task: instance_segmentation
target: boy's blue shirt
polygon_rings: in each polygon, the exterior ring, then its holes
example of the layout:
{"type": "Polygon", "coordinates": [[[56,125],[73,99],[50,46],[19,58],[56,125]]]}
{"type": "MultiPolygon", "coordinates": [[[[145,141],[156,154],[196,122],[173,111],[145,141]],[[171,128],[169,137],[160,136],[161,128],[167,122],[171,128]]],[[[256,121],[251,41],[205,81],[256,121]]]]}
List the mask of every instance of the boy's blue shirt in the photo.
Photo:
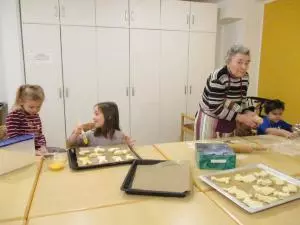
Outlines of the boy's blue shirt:
{"type": "Polygon", "coordinates": [[[266,134],[266,129],[270,128],[274,128],[283,129],[288,131],[292,131],[292,125],[282,120],[278,121],[279,122],[274,122],[270,121],[270,120],[267,116],[263,118],[263,122],[257,129],[257,134],[260,135],[266,134]]]}

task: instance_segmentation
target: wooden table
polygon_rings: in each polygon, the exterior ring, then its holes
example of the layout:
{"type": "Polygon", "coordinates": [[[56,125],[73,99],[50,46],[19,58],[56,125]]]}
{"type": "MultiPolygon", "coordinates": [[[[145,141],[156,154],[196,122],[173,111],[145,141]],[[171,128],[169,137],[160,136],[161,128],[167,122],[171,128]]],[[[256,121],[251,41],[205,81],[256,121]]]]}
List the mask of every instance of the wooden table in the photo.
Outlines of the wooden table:
{"type": "Polygon", "coordinates": [[[0,225],[24,225],[25,223],[25,222],[20,220],[16,220],[16,221],[2,222],[0,222],[0,225]]]}
{"type": "Polygon", "coordinates": [[[229,200],[225,197],[215,191],[210,191],[205,193],[205,194],[233,218],[238,224],[245,225],[284,225],[300,225],[300,219],[299,215],[300,211],[300,200],[293,201],[264,211],[253,214],[249,214],[234,203],[229,200]]]}
{"type": "MultiPolygon", "coordinates": [[[[44,164],[39,180],[29,215],[30,218],[73,211],[77,211],[94,208],[134,202],[149,198],[150,197],[138,196],[130,196],[121,191],[120,188],[130,166],[131,165],[126,165],[96,169],[79,172],[73,172],[68,167],[61,171],[56,172],[50,171],[44,162],[44,164]]],[[[164,159],[152,146],[145,146],[136,148],[137,153],[143,158],[164,159]]]]}
{"type": "Polygon", "coordinates": [[[29,207],[34,190],[37,178],[38,171],[40,162],[36,163],[38,164],[34,164],[0,176],[0,222],[12,220],[23,220],[27,215],[29,207]]]}
{"type": "MultiPolygon", "coordinates": [[[[300,166],[299,162],[291,157],[267,150],[268,151],[257,151],[247,154],[237,154],[237,167],[245,166],[250,164],[263,163],[273,168],[281,171],[286,173],[290,175],[294,175],[300,173],[300,166]]],[[[185,142],[179,142],[177,143],[158,144],[154,146],[163,154],[166,159],[177,160],[189,160],[191,163],[193,180],[196,187],[205,192],[213,189],[202,181],[197,177],[210,173],[215,171],[213,170],[201,170],[197,168],[195,160],[195,150],[191,148],[191,146],[185,142]]],[[[234,139],[239,140],[239,138],[237,137],[234,139]]]]}
{"type": "Polygon", "coordinates": [[[204,225],[232,225],[236,224],[233,220],[206,196],[202,193],[196,191],[193,195],[185,198],[152,198],[149,200],[123,205],[119,205],[112,207],[108,207],[70,213],[30,219],[28,225],[51,225],[55,224],[72,225],[80,225],[84,224],[95,225],[101,224],[110,225],[122,224],[125,225],[158,225],[175,224],[204,225]]]}

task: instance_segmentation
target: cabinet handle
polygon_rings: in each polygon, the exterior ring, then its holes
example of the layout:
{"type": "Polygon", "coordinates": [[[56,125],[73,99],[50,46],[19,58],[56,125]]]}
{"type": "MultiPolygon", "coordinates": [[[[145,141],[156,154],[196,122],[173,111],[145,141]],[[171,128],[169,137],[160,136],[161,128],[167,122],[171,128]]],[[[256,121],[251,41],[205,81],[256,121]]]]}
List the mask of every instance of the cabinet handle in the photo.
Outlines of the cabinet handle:
{"type": "Polygon", "coordinates": [[[64,17],[65,17],[65,8],[62,4],[61,9],[61,16],[64,17]]]}
{"type": "Polygon", "coordinates": [[[62,89],[60,88],[58,88],[58,92],[60,100],[62,97],[62,89]]]}
{"type": "Polygon", "coordinates": [[[65,90],[66,98],[70,97],[69,96],[69,89],[67,87],[65,90]]]}
{"type": "Polygon", "coordinates": [[[185,84],[184,91],[185,96],[187,93],[187,86],[185,84]]]}
{"type": "Polygon", "coordinates": [[[128,12],[129,11],[125,10],[125,21],[128,21],[128,12]]]}
{"type": "Polygon", "coordinates": [[[130,20],[133,21],[134,21],[134,11],[131,11],[130,16],[130,20]]]}
{"type": "Polygon", "coordinates": [[[191,95],[192,93],[192,86],[190,84],[190,91],[189,91],[191,95]]]}
{"type": "Polygon", "coordinates": [[[193,14],[192,16],[192,24],[194,24],[195,20],[195,16],[193,14]]]}
{"type": "Polygon", "coordinates": [[[188,13],[186,16],[186,23],[189,24],[189,21],[190,17],[188,13]]]}
{"type": "Polygon", "coordinates": [[[135,89],[136,88],[132,87],[132,96],[135,96],[135,89]]]}
{"type": "Polygon", "coordinates": [[[129,96],[129,87],[126,87],[126,96],[129,96]]]}
{"type": "Polygon", "coordinates": [[[58,6],[56,6],[58,5],[54,6],[55,12],[54,16],[57,18],[58,18],[59,14],[58,6]]]}

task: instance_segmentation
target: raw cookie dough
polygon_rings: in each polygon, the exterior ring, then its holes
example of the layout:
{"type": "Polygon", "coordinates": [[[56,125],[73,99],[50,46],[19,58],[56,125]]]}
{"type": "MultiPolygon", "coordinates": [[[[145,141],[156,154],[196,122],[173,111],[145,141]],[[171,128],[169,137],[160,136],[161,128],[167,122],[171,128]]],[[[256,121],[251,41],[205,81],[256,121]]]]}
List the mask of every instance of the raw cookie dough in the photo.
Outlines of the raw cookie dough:
{"type": "Polygon", "coordinates": [[[270,203],[274,202],[278,200],[278,198],[272,196],[268,196],[262,195],[257,193],[256,195],[255,193],[255,198],[256,198],[261,201],[266,203],[270,203]]]}
{"type": "Polygon", "coordinates": [[[108,150],[109,152],[113,152],[117,150],[119,150],[119,148],[109,148],[108,150]]]}
{"type": "Polygon", "coordinates": [[[216,181],[222,183],[229,184],[230,180],[230,177],[223,177],[219,178],[212,176],[211,179],[212,181],[216,181]]]}
{"type": "Polygon", "coordinates": [[[277,191],[276,190],[273,194],[273,195],[282,199],[290,196],[290,194],[288,193],[277,191]]]}
{"type": "Polygon", "coordinates": [[[257,182],[258,185],[267,186],[273,185],[271,184],[273,183],[272,180],[268,179],[258,179],[257,182]]]}
{"type": "Polygon", "coordinates": [[[106,150],[105,149],[100,147],[96,147],[94,150],[95,153],[104,153],[106,150]]]}
{"type": "Polygon", "coordinates": [[[245,198],[243,202],[247,205],[252,208],[258,208],[263,206],[263,203],[259,201],[254,200],[248,197],[249,198],[245,198]]]}
{"type": "Polygon", "coordinates": [[[83,156],[88,153],[90,153],[90,151],[88,150],[80,150],[79,153],[79,155],[83,156]]]}
{"type": "Polygon", "coordinates": [[[282,191],[286,193],[293,193],[297,192],[297,186],[296,186],[292,184],[287,184],[287,185],[282,187],[282,191]]]}
{"type": "Polygon", "coordinates": [[[249,198],[252,196],[248,194],[244,191],[239,189],[235,186],[233,186],[229,188],[224,188],[224,190],[225,190],[229,193],[235,195],[237,199],[242,199],[249,198]]]}
{"type": "Polygon", "coordinates": [[[263,178],[268,176],[269,174],[263,170],[259,172],[254,172],[254,176],[258,177],[261,178],[259,177],[263,178]]]}
{"type": "Polygon", "coordinates": [[[236,174],[234,178],[234,180],[246,183],[251,183],[256,180],[256,177],[254,175],[250,174],[243,176],[240,174],[236,174]]]}
{"type": "Polygon", "coordinates": [[[128,154],[124,157],[128,160],[130,160],[134,159],[134,156],[130,155],[132,154],[128,154]]]}
{"type": "Polygon", "coordinates": [[[278,177],[274,177],[274,176],[270,178],[275,184],[280,186],[285,184],[285,182],[279,178],[278,177]]]}
{"type": "Polygon", "coordinates": [[[78,159],[81,164],[84,165],[91,165],[92,163],[92,161],[87,157],[79,157],[78,159]]]}
{"type": "Polygon", "coordinates": [[[97,158],[99,163],[104,163],[108,162],[106,158],[106,156],[98,156],[97,158]]]}
{"type": "Polygon", "coordinates": [[[266,186],[262,186],[254,185],[251,187],[253,187],[255,191],[261,194],[265,195],[269,195],[275,191],[275,189],[271,187],[266,186]]]}
{"type": "Polygon", "coordinates": [[[114,156],[112,157],[113,161],[118,162],[123,161],[121,157],[119,156],[114,156]]]}

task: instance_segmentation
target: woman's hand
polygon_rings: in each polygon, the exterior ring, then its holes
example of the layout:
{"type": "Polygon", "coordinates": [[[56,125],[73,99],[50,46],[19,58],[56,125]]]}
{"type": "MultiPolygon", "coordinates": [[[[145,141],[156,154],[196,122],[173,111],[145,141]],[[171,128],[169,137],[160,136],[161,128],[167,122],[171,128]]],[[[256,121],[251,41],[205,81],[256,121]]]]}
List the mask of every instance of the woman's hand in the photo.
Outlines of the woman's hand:
{"type": "Polygon", "coordinates": [[[256,117],[251,113],[248,113],[244,114],[237,114],[236,119],[236,121],[245,125],[252,128],[256,128],[259,124],[256,117]]]}

